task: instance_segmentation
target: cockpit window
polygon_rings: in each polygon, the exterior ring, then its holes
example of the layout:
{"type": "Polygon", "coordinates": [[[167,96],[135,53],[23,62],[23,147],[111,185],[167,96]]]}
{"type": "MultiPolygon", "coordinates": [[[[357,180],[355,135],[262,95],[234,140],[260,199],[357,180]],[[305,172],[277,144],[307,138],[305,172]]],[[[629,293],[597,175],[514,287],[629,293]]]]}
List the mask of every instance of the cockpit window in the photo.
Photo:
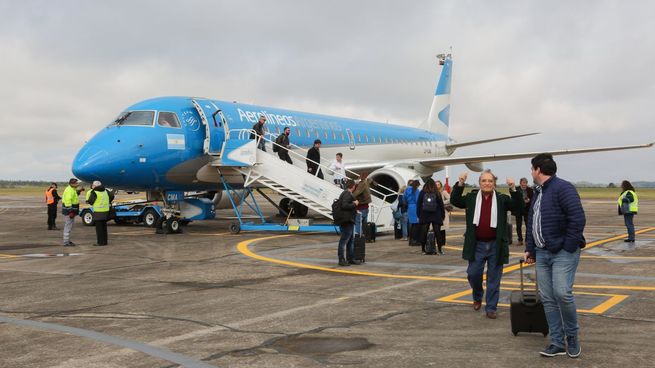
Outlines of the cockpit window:
{"type": "Polygon", "coordinates": [[[153,111],[125,111],[120,114],[110,125],[119,125],[140,126],[152,126],[154,118],[155,112],[153,111]]]}
{"type": "Polygon", "coordinates": [[[180,124],[176,113],[172,112],[159,112],[158,119],[158,125],[162,126],[163,127],[167,127],[180,128],[180,124]]]}

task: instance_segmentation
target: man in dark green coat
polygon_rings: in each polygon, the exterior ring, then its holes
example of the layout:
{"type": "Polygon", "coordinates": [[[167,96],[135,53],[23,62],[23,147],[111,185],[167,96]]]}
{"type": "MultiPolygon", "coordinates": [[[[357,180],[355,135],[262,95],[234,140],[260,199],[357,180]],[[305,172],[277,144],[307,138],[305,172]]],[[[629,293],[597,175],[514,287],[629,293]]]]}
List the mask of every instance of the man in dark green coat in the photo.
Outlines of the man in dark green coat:
{"type": "Polygon", "coordinates": [[[461,174],[458,181],[453,188],[450,201],[453,206],[466,209],[466,231],[462,257],[469,262],[467,273],[473,296],[473,307],[477,312],[481,307],[482,297],[484,293],[483,284],[483,273],[486,262],[487,265],[487,287],[485,312],[488,318],[496,320],[496,313],[503,265],[509,262],[509,240],[507,228],[508,211],[520,210],[523,205],[522,196],[516,191],[514,179],[508,178],[507,183],[510,188],[511,197],[505,194],[500,194],[495,191],[497,177],[488,169],[480,175],[479,182],[480,190],[474,190],[462,196],[468,173],[461,174]]]}

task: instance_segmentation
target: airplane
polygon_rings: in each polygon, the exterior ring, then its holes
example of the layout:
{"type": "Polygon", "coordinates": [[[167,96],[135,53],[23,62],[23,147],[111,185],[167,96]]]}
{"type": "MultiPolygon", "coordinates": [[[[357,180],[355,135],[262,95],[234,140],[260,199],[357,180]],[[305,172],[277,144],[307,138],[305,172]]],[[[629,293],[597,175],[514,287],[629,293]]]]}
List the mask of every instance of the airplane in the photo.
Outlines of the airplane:
{"type": "MultiPolygon", "coordinates": [[[[327,166],[337,152],[342,152],[351,177],[366,171],[379,186],[378,196],[390,200],[408,180],[429,176],[452,165],[463,164],[473,171],[482,171],[485,162],[534,157],[538,152],[507,153],[457,157],[453,155],[457,148],[522,137],[539,133],[529,133],[464,142],[454,141],[448,134],[450,119],[450,98],[453,62],[452,54],[439,54],[438,58],[440,71],[438,81],[428,119],[418,127],[345,118],[241,103],[194,97],[162,97],[145,100],[128,107],[87,142],[76,155],[72,167],[75,176],[87,182],[100,180],[108,187],[145,191],[154,198],[163,198],[168,192],[185,191],[208,191],[217,193],[216,208],[228,208],[231,204],[230,196],[221,196],[229,184],[233,189],[248,186],[266,186],[276,189],[273,184],[252,179],[242,167],[259,165],[262,157],[272,156],[273,140],[286,126],[291,129],[290,140],[294,145],[290,151],[296,167],[305,171],[305,153],[317,138],[321,140],[322,171],[329,174],[327,166]],[[261,116],[265,117],[268,131],[266,138],[267,153],[256,149],[254,140],[249,150],[239,149],[238,145],[246,146],[253,126],[261,116]],[[241,167],[231,157],[251,155],[241,167]]],[[[554,155],[565,155],[653,147],[652,142],[647,144],[548,151],[554,155]]],[[[294,171],[293,175],[302,176],[301,171],[294,171]]],[[[278,167],[282,172],[293,168],[278,167]]]]}

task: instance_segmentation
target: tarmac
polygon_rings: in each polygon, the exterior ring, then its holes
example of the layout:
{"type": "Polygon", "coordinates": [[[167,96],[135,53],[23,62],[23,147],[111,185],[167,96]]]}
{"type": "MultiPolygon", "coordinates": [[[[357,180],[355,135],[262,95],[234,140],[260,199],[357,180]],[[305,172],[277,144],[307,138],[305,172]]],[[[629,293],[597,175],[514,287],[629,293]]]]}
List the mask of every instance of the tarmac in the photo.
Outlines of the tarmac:
{"type": "MultiPolygon", "coordinates": [[[[539,333],[511,334],[508,303],[509,292],[519,287],[518,260],[522,253],[521,246],[511,245],[512,257],[504,272],[500,305],[496,321],[486,318],[483,311],[473,311],[466,276],[466,262],[461,258],[463,215],[453,215],[444,256],[428,256],[387,234],[367,245],[367,262],[361,266],[337,267],[335,234],[229,233],[231,210],[218,211],[217,219],[190,223],[182,234],[158,235],[150,227],[109,225],[109,247],[94,247],[95,228],[83,226],[78,217],[71,237],[77,247],[62,247],[61,231],[46,231],[46,209],[40,197],[0,197],[0,367],[441,367],[589,367],[652,366],[655,325],[655,204],[642,203],[635,221],[638,232],[636,244],[624,243],[626,229],[613,201],[583,201],[588,220],[585,235],[588,245],[583,252],[575,284],[580,326],[581,358],[541,358],[538,353],[550,341],[539,333]]],[[[524,269],[533,288],[534,267],[524,269]]],[[[56,223],[63,229],[63,216],[59,215],[56,223]]]]}

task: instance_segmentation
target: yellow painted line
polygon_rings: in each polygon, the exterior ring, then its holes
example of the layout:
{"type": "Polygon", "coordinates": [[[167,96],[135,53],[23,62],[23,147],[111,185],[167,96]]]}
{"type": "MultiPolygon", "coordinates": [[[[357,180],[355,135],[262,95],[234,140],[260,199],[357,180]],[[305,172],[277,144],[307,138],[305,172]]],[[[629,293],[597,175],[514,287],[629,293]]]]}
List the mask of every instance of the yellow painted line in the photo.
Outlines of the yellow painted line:
{"type": "MultiPolygon", "coordinates": [[[[628,298],[628,295],[616,294],[590,293],[591,292],[574,292],[575,295],[591,295],[608,297],[608,299],[591,309],[579,309],[576,311],[584,313],[601,314],[628,298]]],[[[436,301],[451,303],[467,304],[472,305],[472,301],[460,300],[459,298],[467,295],[471,295],[471,290],[469,289],[463,291],[436,299],[436,301]]],[[[520,290],[520,288],[501,288],[501,290],[511,291],[520,290]]],[[[499,303],[498,306],[505,307],[510,307],[510,305],[505,303],[499,303]]]]}
{"type": "Polygon", "coordinates": [[[16,258],[20,258],[20,256],[13,255],[9,254],[0,254],[0,258],[11,259],[16,258]]]}
{"type": "Polygon", "coordinates": [[[460,282],[468,282],[467,278],[443,277],[438,277],[415,275],[406,275],[379,273],[360,271],[354,271],[338,268],[332,268],[283,260],[267,257],[254,253],[248,248],[250,244],[259,241],[294,236],[292,233],[288,235],[278,235],[260,238],[251,239],[240,242],[237,246],[237,250],[248,257],[267,262],[302,268],[318,270],[323,271],[350,275],[367,276],[388,278],[407,279],[460,282]]]}
{"type": "MultiPolygon", "coordinates": [[[[289,266],[350,275],[367,276],[389,278],[439,281],[456,282],[468,282],[468,278],[448,277],[439,277],[415,275],[391,274],[360,271],[353,271],[340,268],[332,268],[296,262],[277,259],[260,255],[253,252],[249,249],[250,244],[260,241],[295,236],[295,234],[287,234],[285,235],[278,235],[251,239],[243,241],[237,244],[237,250],[241,253],[247,256],[261,261],[279,264],[289,266]]],[[[655,286],[640,286],[618,285],[576,285],[572,286],[577,289],[599,289],[603,290],[610,289],[638,291],[655,291],[655,286]]],[[[520,286],[520,282],[506,281],[502,281],[500,285],[520,286]]],[[[535,285],[532,283],[524,283],[524,285],[535,285]]]]}
{"type": "MultiPolygon", "coordinates": [[[[587,244],[583,251],[594,247],[600,245],[613,241],[625,238],[627,238],[627,234],[623,234],[616,236],[612,237],[591,242],[587,244]]],[[[520,267],[519,263],[514,265],[503,268],[503,274],[511,272],[516,270],[520,267]]],[[[635,232],[635,234],[639,234],[649,232],[655,230],[655,227],[649,227],[635,232]]],[[[533,265],[526,265],[523,267],[528,267],[533,265]]]]}

